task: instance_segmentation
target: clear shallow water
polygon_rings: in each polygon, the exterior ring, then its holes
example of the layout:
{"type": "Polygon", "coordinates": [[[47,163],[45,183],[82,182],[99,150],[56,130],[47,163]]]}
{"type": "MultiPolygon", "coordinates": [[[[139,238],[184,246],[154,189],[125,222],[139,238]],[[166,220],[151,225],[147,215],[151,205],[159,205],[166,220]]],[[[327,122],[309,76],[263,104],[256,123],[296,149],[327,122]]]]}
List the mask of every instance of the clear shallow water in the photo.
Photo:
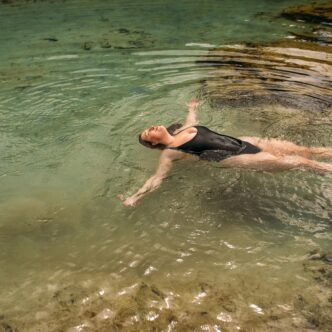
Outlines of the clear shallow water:
{"type": "MultiPolygon", "coordinates": [[[[269,19],[255,15],[262,11],[277,13],[286,3],[253,2],[242,3],[210,1],[198,6],[190,2],[114,3],[69,1],[62,3],[17,3],[1,6],[0,34],[3,51],[0,55],[0,106],[1,128],[0,200],[1,328],[7,324],[23,331],[166,330],[258,330],[291,328],[300,331],[308,329],[327,330],[330,322],[329,279],[316,269],[328,268],[321,260],[308,260],[308,252],[315,249],[327,253],[331,251],[331,176],[297,171],[274,174],[220,169],[213,163],[177,162],[161,188],[147,196],[133,209],[124,208],[116,198],[118,193],[132,193],[153,173],[159,154],[137,145],[137,132],[154,123],[170,124],[185,118],[185,102],[196,95],[205,101],[199,112],[200,123],[234,136],[249,135],[285,138],[302,144],[331,145],[331,113],[328,107],[321,113],[314,109],[310,112],[277,104],[245,108],[222,102],[226,82],[243,92],[260,77],[282,75],[287,82],[290,77],[272,61],[267,51],[256,60],[244,46],[230,54],[217,46],[253,42],[262,43],[288,39],[290,30],[299,31],[309,28],[303,23],[269,19]],[[273,71],[262,71],[260,64],[268,61],[273,71]],[[248,62],[254,62],[254,74],[247,69],[241,70],[248,62]],[[242,58],[242,67],[233,62],[242,58]]],[[[305,82],[307,95],[329,101],[330,54],[327,48],[317,53],[280,55],[279,64],[290,63],[297,78],[296,83],[280,87],[300,96],[305,82]]],[[[265,83],[258,83],[255,92],[271,86],[265,83]]]]}

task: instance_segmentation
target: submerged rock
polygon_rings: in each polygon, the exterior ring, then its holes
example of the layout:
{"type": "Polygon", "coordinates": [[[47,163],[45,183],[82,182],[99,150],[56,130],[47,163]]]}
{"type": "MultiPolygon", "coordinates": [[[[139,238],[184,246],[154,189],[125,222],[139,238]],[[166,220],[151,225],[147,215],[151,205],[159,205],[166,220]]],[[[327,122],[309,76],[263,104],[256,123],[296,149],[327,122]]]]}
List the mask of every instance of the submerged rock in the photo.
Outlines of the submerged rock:
{"type": "Polygon", "coordinates": [[[318,252],[310,252],[308,256],[308,260],[303,264],[304,270],[310,272],[313,278],[318,281],[327,286],[332,287],[332,254],[322,253],[318,252]]]}
{"type": "Polygon", "coordinates": [[[43,38],[43,40],[54,42],[57,42],[58,40],[58,39],[53,37],[49,37],[47,38],[43,38]]]}
{"type": "Polygon", "coordinates": [[[63,307],[68,307],[79,304],[80,303],[78,302],[83,300],[81,299],[88,298],[88,294],[82,288],[75,286],[68,286],[58,291],[56,291],[53,297],[56,301],[59,304],[63,307]]]}
{"type": "Polygon", "coordinates": [[[329,255],[327,254],[322,257],[322,261],[329,264],[332,264],[332,255],[329,255]]]}
{"type": "Polygon", "coordinates": [[[102,38],[96,41],[86,41],[81,44],[81,48],[85,50],[90,50],[95,47],[99,47],[103,49],[117,49],[121,50],[143,48],[147,48],[152,46],[155,42],[150,34],[143,31],[134,30],[136,31],[131,31],[125,28],[121,28],[109,31],[111,32],[103,35],[102,38]]]}
{"type": "Polygon", "coordinates": [[[100,45],[102,49],[103,48],[111,48],[112,46],[110,41],[105,39],[106,40],[101,41],[100,45]]]}
{"type": "Polygon", "coordinates": [[[131,32],[127,29],[125,28],[120,28],[118,31],[121,33],[127,34],[131,32]]]}
{"type": "Polygon", "coordinates": [[[314,3],[295,7],[291,7],[283,11],[278,17],[283,18],[297,22],[299,21],[307,24],[307,29],[303,31],[304,30],[291,31],[290,35],[296,39],[301,41],[308,42],[327,44],[328,45],[332,43],[332,31],[331,27],[332,19],[332,5],[328,3],[324,4],[319,4],[314,3]]]}
{"type": "Polygon", "coordinates": [[[312,4],[307,4],[286,9],[280,14],[280,17],[290,19],[295,21],[299,20],[304,21],[310,23],[320,23],[318,24],[332,23],[332,4],[330,3],[321,4],[315,3],[310,3],[312,4]]]}
{"type": "Polygon", "coordinates": [[[309,298],[302,295],[298,295],[294,302],[294,307],[301,312],[306,321],[306,324],[302,324],[308,329],[319,329],[319,331],[330,331],[328,327],[332,326],[331,305],[326,301],[318,303],[313,303],[309,298]]]}
{"type": "Polygon", "coordinates": [[[85,50],[91,50],[92,46],[93,48],[93,43],[88,41],[87,42],[83,42],[81,45],[81,48],[85,50]]]}
{"type": "Polygon", "coordinates": [[[290,32],[290,34],[296,38],[296,39],[309,42],[317,42],[321,43],[330,44],[332,43],[332,39],[331,37],[327,32],[320,30],[313,29],[311,33],[302,33],[290,32]]]}
{"type": "Polygon", "coordinates": [[[309,253],[309,260],[319,260],[323,262],[328,264],[332,264],[332,256],[331,254],[321,253],[318,250],[314,250],[309,253]]]}
{"type": "MultiPolygon", "coordinates": [[[[281,299],[285,300],[284,296],[271,302],[274,292],[273,288],[266,299],[259,296],[250,296],[250,300],[255,302],[243,303],[246,292],[239,291],[238,285],[234,287],[230,284],[216,286],[213,282],[199,281],[180,286],[176,285],[167,291],[159,284],[149,284],[146,280],[132,285],[118,288],[100,296],[100,288],[88,291],[86,287],[79,283],[62,288],[54,293],[54,300],[49,303],[38,316],[34,315],[30,322],[31,311],[24,317],[18,320],[18,328],[23,331],[47,331],[51,332],[62,331],[162,331],[166,330],[179,331],[237,331],[239,327],[244,331],[280,331],[293,327],[295,331],[306,331],[312,328],[319,328],[324,332],[330,321],[327,304],[317,306],[317,302],[311,298],[310,294],[298,295],[294,300],[294,307],[278,305],[281,299]],[[180,296],[177,289],[185,289],[180,296]],[[295,308],[297,311],[288,311],[295,308]]],[[[254,292],[260,287],[265,287],[259,282],[254,285],[254,292]]],[[[17,330],[2,330],[0,325],[0,332],[13,332],[17,330]]],[[[248,284],[243,280],[242,285],[245,289],[248,284]]],[[[270,286],[266,286],[267,292],[270,286]]]]}
{"type": "Polygon", "coordinates": [[[215,106],[247,107],[267,105],[279,105],[289,108],[308,111],[327,111],[332,105],[332,99],[330,81],[332,70],[331,62],[332,56],[328,47],[323,45],[311,44],[295,41],[283,41],[264,45],[232,45],[220,47],[210,51],[207,57],[196,61],[197,65],[212,68],[209,77],[203,81],[202,93],[208,97],[215,106]]]}
{"type": "MultiPolygon", "coordinates": [[[[202,80],[204,93],[211,101],[211,105],[218,107],[226,106],[243,108],[268,105],[278,105],[297,110],[325,112],[332,107],[331,81],[332,71],[332,56],[330,46],[332,42],[332,30],[330,26],[332,21],[332,7],[331,3],[323,4],[313,4],[289,8],[284,10],[277,18],[303,21],[300,28],[295,26],[286,38],[276,42],[265,44],[226,45],[211,50],[206,58],[197,61],[198,65],[212,68],[209,78],[202,80]]],[[[269,13],[259,13],[260,16],[265,15],[268,19],[269,13]]],[[[270,14],[269,20],[277,19],[270,14]]]]}
{"type": "Polygon", "coordinates": [[[8,323],[4,321],[0,321],[0,332],[20,332],[17,329],[8,323]]]}
{"type": "Polygon", "coordinates": [[[303,264],[304,271],[309,273],[309,274],[317,283],[314,290],[319,298],[319,303],[313,303],[311,298],[302,294],[297,296],[294,302],[294,306],[300,311],[307,320],[308,324],[313,328],[318,329],[321,331],[329,331],[329,329],[332,325],[332,307],[331,303],[332,295],[332,267],[330,264],[331,255],[326,253],[322,253],[317,249],[309,252],[307,260],[303,264]]]}

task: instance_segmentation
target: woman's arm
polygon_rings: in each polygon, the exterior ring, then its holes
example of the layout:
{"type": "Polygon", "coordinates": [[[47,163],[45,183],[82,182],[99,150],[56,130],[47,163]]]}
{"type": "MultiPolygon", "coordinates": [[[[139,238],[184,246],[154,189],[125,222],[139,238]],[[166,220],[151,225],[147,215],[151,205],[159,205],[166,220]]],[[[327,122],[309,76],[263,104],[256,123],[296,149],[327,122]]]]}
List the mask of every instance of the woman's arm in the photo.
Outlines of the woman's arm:
{"type": "Polygon", "coordinates": [[[188,113],[184,122],[183,127],[188,127],[196,125],[198,123],[196,115],[196,110],[199,104],[199,101],[195,99],[191,99],[187,104],[188,108],[188,113]]]}
{"type": "Polygon", "coordinates": [[[138,191],[127,199],[123,199],[123,197],[119,197],[123,202],[124,205],[129,206],[134,206],[138,200],[142,198],[146,194],[153,191],[159,187],[163,180],[166,176],[172,165],[172,162],[174,159],[173,151],[163,151],[161,155],[157,169],[154,175],[150,177],[138,191]]]}

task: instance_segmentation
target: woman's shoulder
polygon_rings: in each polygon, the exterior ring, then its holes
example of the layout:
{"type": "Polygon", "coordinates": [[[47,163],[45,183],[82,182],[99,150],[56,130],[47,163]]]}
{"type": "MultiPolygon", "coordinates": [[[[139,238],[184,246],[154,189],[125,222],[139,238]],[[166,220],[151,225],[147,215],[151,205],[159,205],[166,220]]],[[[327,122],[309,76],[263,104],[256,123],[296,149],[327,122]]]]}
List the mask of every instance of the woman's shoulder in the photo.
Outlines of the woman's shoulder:
{"type": "Polygon", "coordinates": [[[192,133],[197,132],[197,128],[198,126],[183,126],[177,129],[173,132],[173,135],[176,135],[180,133],[181,132],[190,133],[188,134],[192,133]]]}

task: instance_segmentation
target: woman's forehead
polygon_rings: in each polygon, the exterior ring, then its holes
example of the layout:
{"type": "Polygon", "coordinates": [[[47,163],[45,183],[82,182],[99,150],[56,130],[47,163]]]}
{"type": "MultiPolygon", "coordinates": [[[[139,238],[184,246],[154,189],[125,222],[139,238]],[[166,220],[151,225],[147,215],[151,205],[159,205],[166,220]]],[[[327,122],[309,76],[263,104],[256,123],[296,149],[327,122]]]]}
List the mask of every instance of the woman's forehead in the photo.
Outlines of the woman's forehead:
{"type": "Polygon", "coordinates": [[[147,129],[145,130],[141,133],[141,137],[142,139],[146,139],[147,137],[147,132],[146,134],[147,129]]]}

